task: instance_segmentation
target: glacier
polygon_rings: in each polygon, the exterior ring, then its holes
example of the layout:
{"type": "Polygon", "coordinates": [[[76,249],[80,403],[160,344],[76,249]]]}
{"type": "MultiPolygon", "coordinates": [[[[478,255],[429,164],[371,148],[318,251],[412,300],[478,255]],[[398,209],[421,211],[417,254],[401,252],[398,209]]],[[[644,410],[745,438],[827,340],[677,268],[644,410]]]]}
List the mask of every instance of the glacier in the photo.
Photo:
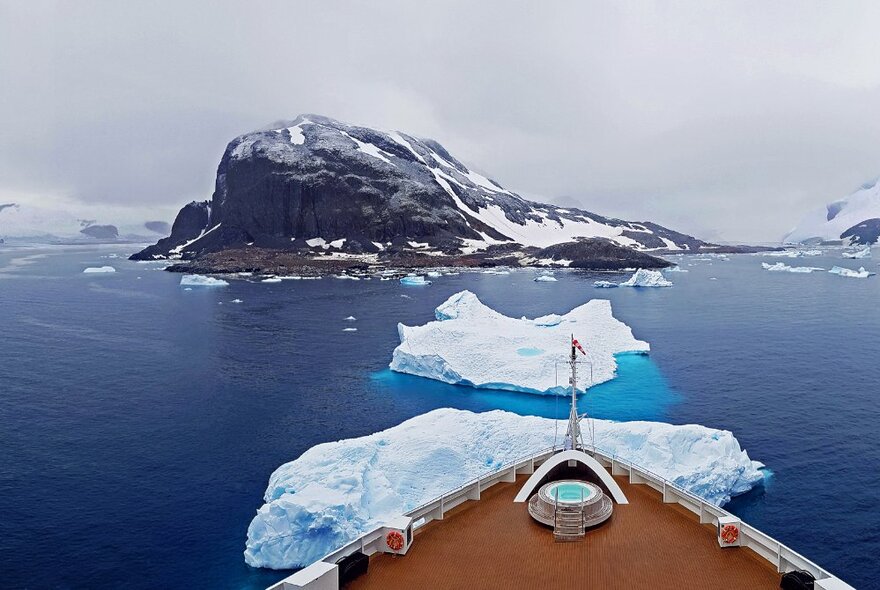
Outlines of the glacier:
{"type": "MultiPolygon", "coordinates": [[[[525,456],[561,443],[554,420],[496,410],[481,413],[445,408],[417,416],[387,430],[359,438],[319,444],[272,472],[264,497],[264,502],[248,527],[244,558],[250,566],[281,569],[305,566],[390,519],[411,510],[479,476],[525,456]]],[[[762,464],[751,459],[731,432],[697,425],[674,425],[647,421],[623,422],[594,420],[595,446],[637,464],[720,506],[733,496],[747,491],[763,481],[762,464]]],[[[558,423],[560,433],[565,431],[565,422],[558,423]]]]}
{"type": "Polygon", "coordinates": [[[660,271],[644,269],[638,269],[628,281],[620,282],[619,286],[634,287],[670,287],[674,284],[664,277],[660,271]]]}
{"type": "Polygon", "coordinates": [[[180,283],[181,286],[206,286],[210,287],[219,286],[228,286],[228,282],[224,280],[197,274],[186,274],[181,278],[180,283]]]}
{"type": "Polygon", "coordinates": [[[587,361],[592,364],[592,383],[586,375],[580,385],[587,387],[613,379],[617,365],[613,355],[628,352],[645,353],[649,351],[649,343],[635,339],[629,326],[613,317],[611,302],[595,298],[563,315],[548,315],[533,319],[508,317],[484,305],[474,293],[465,290],[451,296],[435,310],[436,320],[421,326],[398,325],[400,344],[394,349],[390,366],[391,370],[430,378],[448,383],[542,394],[564,394],[568,379],[557,377],[557,363],[562,362],[568,352],[571,333],[577,338],[587,351],[587,361]],[[519,348],[533,348],[541,350],[541,354],[526,356],[516,353],[519,348]]]}

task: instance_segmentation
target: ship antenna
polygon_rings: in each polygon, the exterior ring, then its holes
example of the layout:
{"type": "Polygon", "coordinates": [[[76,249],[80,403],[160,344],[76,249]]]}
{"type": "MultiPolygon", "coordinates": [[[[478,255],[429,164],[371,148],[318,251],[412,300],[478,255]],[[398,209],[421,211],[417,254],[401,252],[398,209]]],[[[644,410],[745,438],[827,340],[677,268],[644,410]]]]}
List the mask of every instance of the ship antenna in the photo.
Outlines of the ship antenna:
{"type": "Polygon", "coordinates": [[[576,347],[581,348],[572,333],[571,337],[570,356],[571,377],[570,375],[571,397],[571,406],[569,418],[568,431],[566,437],[566,449],[576,449],[583,444],[577,411],[577,372],[576,347]]]}

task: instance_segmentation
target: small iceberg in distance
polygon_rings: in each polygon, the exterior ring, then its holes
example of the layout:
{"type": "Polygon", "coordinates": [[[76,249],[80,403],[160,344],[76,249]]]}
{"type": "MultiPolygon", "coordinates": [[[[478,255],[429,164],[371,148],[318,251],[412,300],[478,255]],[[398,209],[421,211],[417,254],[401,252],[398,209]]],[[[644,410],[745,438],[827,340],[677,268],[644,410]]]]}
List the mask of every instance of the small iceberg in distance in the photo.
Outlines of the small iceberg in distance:
{"type": "Polygon", "coordinates": [[[557,363],[565,353],[564,344],[573,333],[585,348],[592,364],[593,383],[583,382],[579,385],[584,388],[613,379],[618,365],[613,355],[623,352],[647,353],[649,349],[648,343],[635,338],[629,326],[613,317],[611,304],[608,300],[594,299],[562,315],[551,314],[534,319],[508,317],[486,306],[471,291],[462,291],[451,296],[435,310],[435,320],[421,326],[398,325],[400,344],[394,349],[390,368],[395,371],[471,387],[517,391],[539,394],[564,394],[567,390],[566,381],[557,379],[557,363]],[[530,356],[512,353],[520,349],[535,349],[560,352],[530,356]]]}
{"type": "Polygon", "coordinates": [[[280,277],[274,276],[272,277],[268,277],[261,280],[262,283],[281,283],[283,279],[280,277]]]}
{"type": "Polygon", "coordinates": [[[867,246],[861,250],[855,251],[847,251],[843,252],[842,257],[850,259],[862,259],[871,257],[871,247],[867,246]]]}
{"type": "Polygon", "coordinates": [[[401,278],[400,283],[401,285],[414,286],[421,286],[430,285],[431,281],[426,280],[424,276],[418,275],[408,275],[401,278]]]}
{"type": "Polygon", "coordinates": [[[550,275],[541,275],[539,276],[534,278],[535,283],[536,282],[556,282],[557,280],[554,276],[550,275]]]}
{"type": "MultiPolygon", "coordinates": [[[[483,474],[554,444],[554,432],[558,424],[565,431],[565,422],[495,410],[481,413],[445,408],[422,414],[391,428],[367,436],[326,443],[312,447],[296,459],[277,468],[269,479],[262,505],[248,527],[244,558],[249,566],[285,569],[305,566],[390,519],[427,502],[483,474]]],[[[619,422],[594,419],[595,446],[610,454],[615,454],[665,478],[719,506],[763,482],[762,464],[751,459],[731,432],[692,424],[676,425],[647,421],[619,422]]]]}
{"type": "Polygon", "coordinates": [[[604,280],[598,280],[593,283],[594,288],[615,288],[619,286],[618,283],[613,282],[604,280]]]}
{"type": "Polygon", "coordinates": [[[679,265],[675,265],[662,270],[664,271],[662,272],[676,272],[685,273],[689,272],[688,270],[684,269],[682,269],[679,265]]]}
{"type": "Polygon", "coordinates": [[[828,271],[829,273],[851,278],[866,278],[875,274],[875,273],[868,271],[863,267],[860,267],[858,271],[847,268],[835,266],[830,270],[828,271]]]}
{"type": "Polygon", "coordinates": [[[619,284],[619,286],[626,287],[670,287],[674,284],[664,277],[660,271],[645,269],[638,269],[630,279],[619,284]]]}
{"type": "Polygon", "coordinates": [[[774,272],[806,273],[811,273],[815,271],[823,271],[824,269],[820,267],[792,267],[782,262],[778,262],[773,264],[769,264],[765,262],[762,262],[762,268],[769,271],[774,272]]]}
{"type": "Polygon", "coordinates": [[[180,283],[181,286],[214,287],[229,286],[228,282],[224,280],[197,274],[186,274],[181,278],[180,283]]]}
{"type": "Polygon", "coordinates": [[[111,266],[102,266],[100,267],[91,267],[85,268],[82,272],[85,274],[98,274],[115,273],[116,269],[111,266]]]}

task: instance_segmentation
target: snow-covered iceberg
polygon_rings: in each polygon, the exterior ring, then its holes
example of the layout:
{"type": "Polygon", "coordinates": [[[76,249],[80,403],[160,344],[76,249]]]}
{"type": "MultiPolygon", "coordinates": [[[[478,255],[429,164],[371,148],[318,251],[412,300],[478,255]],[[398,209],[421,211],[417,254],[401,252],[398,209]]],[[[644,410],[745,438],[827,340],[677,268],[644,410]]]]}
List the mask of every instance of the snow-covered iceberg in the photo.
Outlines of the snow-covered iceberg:
{"type": "Polygon", "coordinates": [[[419,286],[430,285],[431,281],[426,280],[424,276],[418,275],[408,275],[400,279],[400,284],[408,286],[419,286]]]}
{"type": "Polygon", "coordinates": [[[182,277],[180,281],[180,286],[206,286],[210,287],[221,286],[228,286],[228,282],[224,280],[197,274],[193,275],[187,274],[182,277]]]}
{"type": "MultiPolygon", "coordinates": [[[[554,420],[496,410],[480,413],[445,408],[415,417],[387,430],[363,437],[316,445],[295,460],[279,467],[271,476],[263,501],[248,529],[244,558],[250,566],[281,569],[305,566],[395,516],[408,511],[489,471],[560,442],[554,439],[554,420]]],[[[604,451],[623,457],[718,505],[762,482],[761,462],[752,461],[731,432],[694,425],[674,425],[652,422],[619,422],[595,420],[595,445],[604,451]]]]}
{"type": "Polygon", "coordinates": [[[594,288],[615,288],[619,286],[618,283],[613,282],[604,280],[598,280],[593,283],[594,288]]]}
{"type": "Polygon", "coordinates": [[[556,282],[557,280],[554,276],[550,275],[539,275],[533,280],[536,282],[556,282]]]}
{"type": "Polygon", "coordinates": [[[825,269],[818,267],[792,267],[782,262],[778,262],[774,264],[769,264],[763,261],[762,266],[765,270],[773,272],[809,273],[816,271],[822,271],[825,269]]]}
{"type": "Polygon", "coordinates": [[[863,267],[860,267],[858,271],[847,268],[835,266],[827,272],[850,278],[866,278],[875,274],[875,273],[868,271],[863,267]]]}
{"type": "Polygon", "coordinates": [[[96,274],[115,273],[116,269],[111,266],[102,266],[100,267],[91,267],[85,268],[82,272],[86,274],[96,274]]]}
{"type": "Polygon", "coordinates": [[[634,287],[670,287],[674,284],[664,277],[660,271],[644,269],[638,269],[628,281],[620,282],[619,286],[634,287]]]}
{"type": "MultiPolygon", "coordinates": [[[[486,306],[471,291],[462,291],[453,295],[435,310],[436,321],[413,327],[397,324],[401,344],[395,348],[390,366],[392,370],[430,378],[449,383],[543,394],[563,393],[567,382],[557,378],[557,362],[563,360],[568,351],[570,335],[574,334],[587,351],[589,360],[592,364],[593,385],[613,379],[617,367],[614,354],[629,352],[648,352],[648,343],[635,339],[629,327],[613,317],[610,301],[592,300],[563,315],[544,316],[531,320],[526,318],[516,319],[501,314],[486,306]],[[525,348],[539,350],[539,354],[521,355],[516,350],[525,348]]],[[[592,385],[584,380],[581,387],[592,385]]]]}
{"type": "Polygon", "coordinates": [[[860,250],[854,251],[844,251],[842,255],[844,258],[853,259],[862,259],[871,257],[871,248],[872,247],[868,246],[860,250]]]}

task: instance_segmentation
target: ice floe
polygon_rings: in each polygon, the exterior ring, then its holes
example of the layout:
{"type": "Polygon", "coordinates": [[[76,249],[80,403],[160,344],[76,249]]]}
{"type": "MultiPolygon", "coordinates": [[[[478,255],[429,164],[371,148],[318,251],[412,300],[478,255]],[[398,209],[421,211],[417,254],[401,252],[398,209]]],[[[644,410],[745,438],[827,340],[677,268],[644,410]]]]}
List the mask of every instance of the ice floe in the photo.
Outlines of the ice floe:
{"type": "Polygon", "coordinates": [[[224,280],[197,274],[186,274],[181,278],[180,283],[181,286],[200,286],[211,287],[228,286],[228,282],[224,280]]]}
{"type": "Polygon", "coordinates": [[[556,282],[557,280],[554,276],[550,275],[540,275],[534,278],[535,283],[536,282],[556,282]]]}
{"type": "Polygon", "coordinates": [[[638,269],[628,281],[620,282],[619,286],[632,287],[670,287],[674,284],[664,277],[660,271],[645,269],[638,269]]]}
{"type": "MultiPolygon", "coordinates": [[[[417,507],[489,471],[560,442],[551,419],[520,415],[498,410],[481,413],[445,408],[415,417],[389,429],[368,436],[316,445],[295,460],[279,467],[270,477],[263,504],[248,527],[244,559],[250,566],[283,569],[304,566],[392,518],[417,507]]],[[[620,422],[594,420],[596,447],[627,459],[718,505],[759,484],[763,480],[762,464],[751,459],[731,432],[697,425],[674,425],[652,422],[620,422]]],[[[564,432],[565,424],[560,422],[559,431],[564,432]]]]}
{"type": "Polygon", "coordinates": [[[806,273],[811,273],[815,271],[823,271],[824,269],[820,267],[793,267],[781,262],[770,264],[763,262],[762,264],[762,268],[769,271],[774,272],[806,273]]]}
{"type": "Polygon", "coordinates": [[[676,272],[685,273],[689,272],[688,270],[684,269],[677,265],[664,269],[663,268],[664,272],[676,272]]]}
{"type": "Polygon", "coordinates": [[[278,283],[282,282],[283,279],[280,277],[268,277],[261,280],[262,283],[278,283]]]}
{"type": "Polygon", "coordinates": [[[419,286],[430,285],[431,281],[426,280],[425,277],[418,275],[408,275],[400,279],[400,284],[410,286],[419,286]]]}
{"type": "MultiPolygon", "coordinates": [[[[614,354],[629,352],[648,352],[649,344],[636,339],[627,325],[613,317],[610,301],[593,299],[563,315],[548,315],[531,320],[526,318],[516,319],[501,314],[485,305],[471,291],[462,291],[453,295],[435,310],[436,321],[413,327],[397,324],[401,344],[395,348],[390,366],[392,370],[430,378],[445,382],[483,388],[501,389],[542,394],[562,393],[567,386],[564,379],[557,381],[556,364],[567,354],[570,335],[574,334],[585,348],[592,366],[593,385],[613,379],[617,367],[614,354]],[[547,352],[526,358],[517,355],[516,350],[524,347],[535,347],[547,352]]],[[[582,388],[592,385],[585,380],[580,384],[582,388]]]]}
{"type": "Polygon", "coordinates": [[[348,327],[341,330],[344,332],[355,332],[359,329],[352,327],[348,327]]]}
{"type": "Polygon", "coordinates": [[[808,250],[793,250],[771,251],[759,253],[763,256],[796,258],[805,257],[820,256],[823,254],[823,250],[814,249],[808,250]]]}
{"type": "Polygon", "coordinates": [[[615,288],[619,286],[618,283],[613,282],[604,280],[598,280],[593,283],[594,288],[615,288]]]}
{"type": "Polygon", "coordinates": [[[862,259],[871,257],[871,247],[869,246],[860,250],[854,251],[844,251],[842,255],[844,258],[853,259],[862,259]]]}
{"type": "Polygon", "coordinates": [[[847,268],[835,266],[827,272],[850,278],[866,278],[875,274],[875,273],[868,271],[863,267],[860,267],[858,271],[847,268]]]}
{"type": "Polygon", "coordinates": [[[85,274],[94,274],[115,273],[116,269],[111,266],[102,266],[100,267],[91,267],[85,268],[82,272],[85,274]]]}

